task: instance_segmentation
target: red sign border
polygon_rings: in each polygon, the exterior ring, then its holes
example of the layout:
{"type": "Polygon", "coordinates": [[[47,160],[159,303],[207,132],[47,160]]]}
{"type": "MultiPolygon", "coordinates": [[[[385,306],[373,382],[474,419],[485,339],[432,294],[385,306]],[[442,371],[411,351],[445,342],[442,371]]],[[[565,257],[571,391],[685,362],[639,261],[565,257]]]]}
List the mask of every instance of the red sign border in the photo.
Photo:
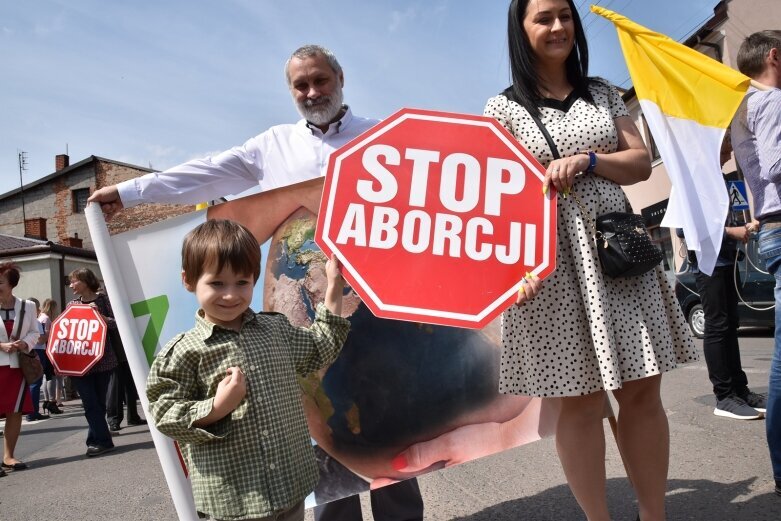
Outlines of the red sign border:
{"type": "Polygon", "coordinates": [[[46,354],[53,366],[55,367],[57,374],[65,376],[84,376],[96,364],[105,356],[106,345],[108,341],[108,327],[101,314],[90,305],[86,304],[72,304],[67,307],[65,311],[52,322],[49,339],[46,349],[46,354]],[[53,335],[54,329],[54,325],[70,310],[68,309],[81,308],[91,311],[100,322],[104,328],[105,332],[105,337],[103,342],[101,355],[97,357],[81,372],[69,370],[61,370],[55,361],[50,351],[53,345],[55,339],[53,335]]]}
{"type": "MultiPolygon", "coordinates": [[[[384,303],[371,289],[365,281],[324,232],[330,228],[330,209],[334,206],[335,190],[331,190],[338,180],[342,158],[350,155],[370,141],[409,119],[416,119],[483,126],[494,132],[518,158],[541,182],[544,178],[544,170],[536,159],[520,146],[516,138],[494,118],[484,116],[409,108],[403,108],[378,124],[383,128],[376,132],[376,126],[352,140],[330,155],[328,170],[330,174],[326,176],[320,205],[315,242],[327,256],[336,253],[345,268],[343,272],[346,279],[376,316],[416,322],[425,321],[425,317],[438,318],[437,324],[479,329],[483,327],[496,317],[499,308],[504,309],[514,301],[523,281],[524,273],[519,273],[519,281],[475,315],[436,310],[415,308],[384,303]]],[[[557,201],[555,188],[551,187],[544,201],[544,242],[550,244],[551,234],[556,234],[556,207],[557,201]]],[[[556,266],[556,246],[544,249],[543,262],[530,273],[546,276],[553,272],[556,266]]]]}

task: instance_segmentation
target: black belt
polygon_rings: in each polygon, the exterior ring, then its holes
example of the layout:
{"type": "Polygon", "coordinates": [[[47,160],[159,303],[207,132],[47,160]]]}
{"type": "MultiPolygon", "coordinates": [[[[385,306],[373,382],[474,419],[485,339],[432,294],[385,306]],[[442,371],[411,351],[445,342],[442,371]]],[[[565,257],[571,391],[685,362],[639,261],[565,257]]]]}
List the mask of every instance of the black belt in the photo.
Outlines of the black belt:
{"type": "Polygon", "coordinates": [[[757,220],[759,220],[761,224],[772,223],[777,223],[781,222],[781,213],[777,214],[773,214],[761,217],[757,220]]]}

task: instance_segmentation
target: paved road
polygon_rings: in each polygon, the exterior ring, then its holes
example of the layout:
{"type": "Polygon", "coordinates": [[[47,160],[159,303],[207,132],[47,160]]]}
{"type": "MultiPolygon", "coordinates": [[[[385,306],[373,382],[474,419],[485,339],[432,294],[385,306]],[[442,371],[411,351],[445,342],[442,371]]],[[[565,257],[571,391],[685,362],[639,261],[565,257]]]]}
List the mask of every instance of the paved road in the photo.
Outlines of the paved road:
{"type": "MultiPolygon", "coordinates": [[[[32,467],[0,479],[0,520],[95,521],[132,520],[173,520],[176,516],[149,433],[145,427],[124,428],[115,439],[118,450],[102,457],[85,459],[85,422],[78,402],[69,402],[63,415],[24,426],[16,454],[32,467]]],[[[703,361],[667,374],[663,384],[663,396],[670,422],[672,441],[667,517],[672,520],[698,520],[781,521],[781,498],[774,494],[766,446],[763,421],[742,421],[719,418],[711,414],[714,403],[703,361]]],[[[584,519],[568,489],[556,457],[553,441],[548,439],[495,456],[426,476],[420,480],[426,507],[425,520],[495,521],[512,520],[556,521],[584,519]]],[[[767,331],[748,331],[741,336],[743,362],[753,390],[765,392],[773,339],[767,331]]],[[[614,520],[635,520],[636,512],[634,498],[614,443],[609,436],[607,460],[609,502],[614,520]]],[[[369,505],[365,493],[360,500],[369,505]]],[[[365,521],[373,519],[366,512],[365,521]]]]}

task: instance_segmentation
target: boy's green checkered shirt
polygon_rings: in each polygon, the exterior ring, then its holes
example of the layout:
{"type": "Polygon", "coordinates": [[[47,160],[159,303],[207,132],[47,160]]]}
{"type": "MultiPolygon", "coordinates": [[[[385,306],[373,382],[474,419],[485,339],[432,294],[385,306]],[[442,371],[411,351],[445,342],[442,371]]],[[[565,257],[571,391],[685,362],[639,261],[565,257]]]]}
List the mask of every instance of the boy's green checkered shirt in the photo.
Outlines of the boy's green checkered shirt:
{"type": "Polygon", "coordinates": [[[153,419],[158,430],[181,443],[186,455],[197,509],[219,519],[238,519],[262,517],[295,504],[312,491],[319,478],[296,376],[309,374],[331,363],[337,356],[348,334],[350,322],[333,314],[321,303],[311,328],[294,327],[282,314],[245,312],[240,333],[228,330],[204,320],[199,311],[194,328],[173,338],[154,360],[147,381],[147,394],[153,419]],[[210,413],[218,384],[231,366],[239,366],[246,375],[247,395],[232,414],[205,428],[195,428],[192,423],[210,413]]]}

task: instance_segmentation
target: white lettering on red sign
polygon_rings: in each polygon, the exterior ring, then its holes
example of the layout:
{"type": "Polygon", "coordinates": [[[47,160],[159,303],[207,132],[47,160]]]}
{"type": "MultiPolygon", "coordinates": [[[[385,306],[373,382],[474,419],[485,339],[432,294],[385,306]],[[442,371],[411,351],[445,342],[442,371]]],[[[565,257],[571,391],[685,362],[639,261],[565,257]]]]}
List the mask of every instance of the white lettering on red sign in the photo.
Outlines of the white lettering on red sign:
{"type": "Polygon", "coordinates": [[[90,342],[89,340],[72,340],[63,339],[59,340],[55,340],[51,353],[83,355],[86,356],[92,356],[99,352],[101,345],[101,343],[97,341],[90,342]]]}
{"type": "MultiPolygon", "coordinates": [[[[402,153],[393,146],[379,144],[368,147],[362,157],[362,165],[375,180],[360,180],[355,184],[358,195],[371,206],[355,202],[349,204],[336,239],[337,244],[352,243],[357,246],[384,249],[391,249],[400,243],[403,249],[411,253],[418,254],[430,251],[435,255],[459,258],[464,254],[472,260],[483,261],[493,256],[501,263],[511,265],[518,263],[523,255],[525,265],[536,265],[536,224],[511,222],[508,237],[495,237],[492,222],[485,217],[475,216],[466,220],[458,215],[474,211],[479,203],[480,191],[464,189],[462,194],[458,194],[459,179],[463,176],[462,186],[479,186],[485,184],[484,216],[500,216],[503,195],[518,195],[525,186],[525,170],[519,162],[493,157],[487,158],[484,181],[479,161],[467,153],[454,153],[446,156],[442,162],[438,197],[443,207],[451,213],[437,213],[433,216],[421,210],[411,210],[401,215],[397,209],[378,205],[391,201],[398,194],[398,180],[386,166],[400,166],[402,153]]],[[[432,164],[440,162],[440,154],[436,151],[408,148],[403,157],[413,162],[408,206],[420,208],[426,206],[429,174],[432,164]]]]}
{"type": "Polygon", "coordinates": [[[73,319],[63,318],[59,321],[56,333],[56,339],[70,339],[83,341],[91,338],[99,329],[102,326],[98,320],[82,319],[73,319]]]}

